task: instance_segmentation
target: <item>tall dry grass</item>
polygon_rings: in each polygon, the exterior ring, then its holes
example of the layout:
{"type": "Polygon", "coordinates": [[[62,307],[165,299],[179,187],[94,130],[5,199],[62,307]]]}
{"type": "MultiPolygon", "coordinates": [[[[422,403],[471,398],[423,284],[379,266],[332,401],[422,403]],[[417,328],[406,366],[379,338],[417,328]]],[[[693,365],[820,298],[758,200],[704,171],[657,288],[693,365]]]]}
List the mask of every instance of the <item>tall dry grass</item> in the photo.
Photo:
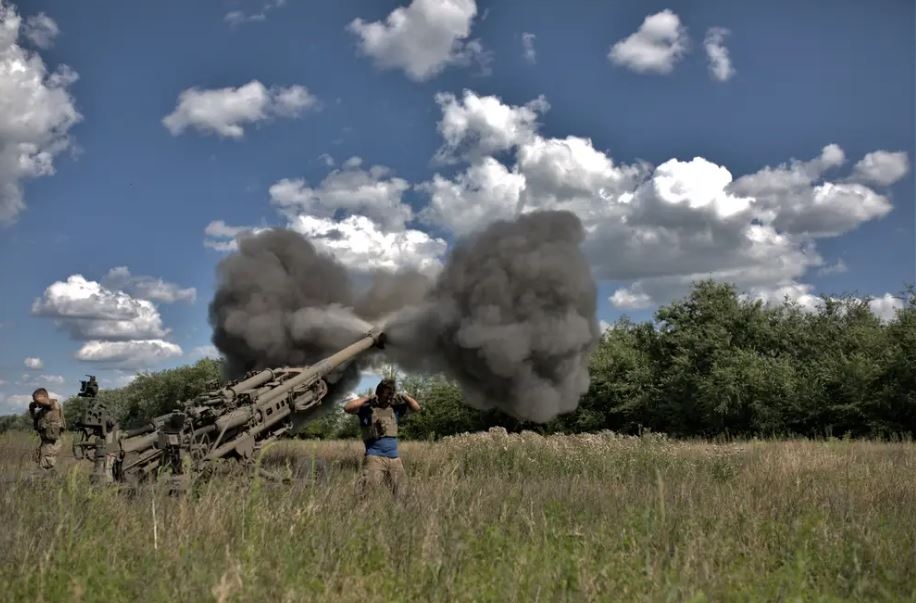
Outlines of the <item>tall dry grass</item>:
{"type": "Polygon", "coordinates": [[[627,438],[611,434],[545,437],[492,434],[447,439],[438,443],[402,443],[402,453],[412,482],[408,496],[399,503],[383,493],[362,502],[354,495],[361,450],[357,442],[285,442],[271,447],[263,462],[277,470],[312,468],[314,459],[329,470],[317,480],[302,475],[290,485],[222,476],[200,485],[194,495],[175,499],[158,490],[129,495],[87,486],[84,468],[69,465],[56,480],[28,480],[26,465],[17,464],[33,443],[16,436],[0,436],[0,472],[14,480],[3,484],[0,506],[0,598],[15,600],[77,601],[332,600],[501,601],[916,600],[916,445],[907,443],[789,441],[722,444],[670,441],[660,437],[627,438]]]}

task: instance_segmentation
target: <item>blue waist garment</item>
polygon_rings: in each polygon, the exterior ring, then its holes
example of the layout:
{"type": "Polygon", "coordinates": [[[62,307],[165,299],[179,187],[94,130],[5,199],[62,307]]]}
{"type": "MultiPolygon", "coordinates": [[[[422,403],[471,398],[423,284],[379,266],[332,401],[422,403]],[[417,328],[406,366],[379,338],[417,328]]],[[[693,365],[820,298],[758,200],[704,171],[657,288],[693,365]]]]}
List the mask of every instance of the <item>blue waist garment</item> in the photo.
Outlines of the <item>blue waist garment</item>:
{"type": "Polygon", "coordinates": [[[389,458],[398,458],[397,437],[383,437],[373,440],[365,440],[364,442],[366,449],[366,456],[377,456],[389,458]]]}

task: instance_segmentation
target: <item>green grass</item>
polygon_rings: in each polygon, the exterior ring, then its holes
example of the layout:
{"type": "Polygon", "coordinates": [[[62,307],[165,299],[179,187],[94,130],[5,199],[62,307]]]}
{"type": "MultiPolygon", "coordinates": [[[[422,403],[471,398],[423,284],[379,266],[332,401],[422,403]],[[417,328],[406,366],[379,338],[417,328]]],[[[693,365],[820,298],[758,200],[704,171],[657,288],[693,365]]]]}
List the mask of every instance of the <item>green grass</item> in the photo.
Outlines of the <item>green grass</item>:
{"type": "Polygon", "coordinates": [[[87,486],[86,468],[67,463],[57,480],[25,480],[30,440],[15,435],[0,436],[0,473],[19,476],[0,493],[0,597],[7,600],[86,601],[233,601],[365,600],[452,601],[751,601],[916,600],[916,445],[909,443],[788,441],[717,444],[596,435],[542,437],[526,434],[512,437],[482,435],[447,439],[438,443],[402,443],[402,451],[411,481],[409,496],[400,503],[383,494],[360,503],[354,495],[361,450],[356,442],[288,442],[275,445],[266,456],[266,464],[302,463],[313,457],[331,462],[326,484],[303,479],[288,486],[223,476],[201,485],[194,496],[178,498],[150,490],[131,496],[87,486]]]}

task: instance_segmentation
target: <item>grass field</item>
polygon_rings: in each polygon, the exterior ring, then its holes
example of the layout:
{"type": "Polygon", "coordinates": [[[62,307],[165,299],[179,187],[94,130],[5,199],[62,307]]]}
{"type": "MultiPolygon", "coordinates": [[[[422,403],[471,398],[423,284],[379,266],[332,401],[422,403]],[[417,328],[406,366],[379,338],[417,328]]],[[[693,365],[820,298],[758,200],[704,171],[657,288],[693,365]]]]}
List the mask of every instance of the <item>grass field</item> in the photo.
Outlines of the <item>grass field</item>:
{"type": "Polygon", "coordinates": [[[57,479],[27,480],[32,439],[20,434],[0,436],[0,468],[5,480],[0,501],[0,598],[19,601],[290,601],[327,599],[353,601],[749,601],[916,600],[916,444],[900,443],[788,441],[721,444],[669,441],[659,437],[628,438],[609,434],[555,437],[482,435],[453,438],[437,443],[402,443],[402,452],[411,480],[409,495],[400,503],[383,494],[360,503],[354,494],[361,448],[357,442],[286,442],[269,449],[265,464],[306,463],[311,457],[327,460],[331,469],[321,484],[303,478],[289,485],[227,477],[210,480],[193,496],[175,498],[150,490],[131,496],[88,486],[84,470],[68,460],[57,479]]]}

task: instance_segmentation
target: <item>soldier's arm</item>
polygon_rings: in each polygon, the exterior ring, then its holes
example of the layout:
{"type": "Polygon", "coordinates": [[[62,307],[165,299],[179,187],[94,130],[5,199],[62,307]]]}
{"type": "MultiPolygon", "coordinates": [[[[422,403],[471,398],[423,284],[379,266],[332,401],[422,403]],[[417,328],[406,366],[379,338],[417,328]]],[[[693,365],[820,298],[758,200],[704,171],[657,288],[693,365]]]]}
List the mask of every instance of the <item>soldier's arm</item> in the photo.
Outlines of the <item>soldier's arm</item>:
{"type": "Polygon", "coordinates": [[[421,407],[417,400],[405,393],[399,394],[412,412],[419,412],[421,409],[421,407]]]}
{"type": "Polygon", "coordinates": [[[343,408],[344,412],[351,414],[358,412],[359,408],[372,398],[372,396],[362,396],[349,401],[345,404],[343,408]]]}

